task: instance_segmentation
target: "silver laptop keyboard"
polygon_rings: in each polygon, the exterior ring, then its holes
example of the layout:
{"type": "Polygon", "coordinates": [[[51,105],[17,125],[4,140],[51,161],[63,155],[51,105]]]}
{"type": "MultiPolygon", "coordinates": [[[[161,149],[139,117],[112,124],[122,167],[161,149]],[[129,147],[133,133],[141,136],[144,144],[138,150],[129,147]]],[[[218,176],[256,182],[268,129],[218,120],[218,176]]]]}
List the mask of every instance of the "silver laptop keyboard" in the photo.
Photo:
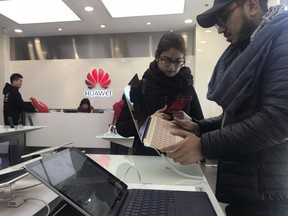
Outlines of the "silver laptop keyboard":
{"type": "Polygon", "coordinates": [[[168,204],[174,204],[175,200],[174,192],[170,191],[158,190],[144,190],[139,189],[135,190],[131,190],[132,195],[131,195],[129,204],[128,204],[124,214],[126,216],[167,216],[168,214],[168,204]]]}
{"type": "MultiPolygon", "coordinates": [[[[171,129],[171,122],[158,118],[157,118],[154,135],[153,137],[151,146],[157,148],[157,149],[161,149],[168,146],[180,141],[182,138],[178,136],[175,136],[170,133],[171,129]]],[[[174,128],[176,129],[176,125],[174,128]]],[[[172,128],[173,130],[173,127],[172,128]]]]}

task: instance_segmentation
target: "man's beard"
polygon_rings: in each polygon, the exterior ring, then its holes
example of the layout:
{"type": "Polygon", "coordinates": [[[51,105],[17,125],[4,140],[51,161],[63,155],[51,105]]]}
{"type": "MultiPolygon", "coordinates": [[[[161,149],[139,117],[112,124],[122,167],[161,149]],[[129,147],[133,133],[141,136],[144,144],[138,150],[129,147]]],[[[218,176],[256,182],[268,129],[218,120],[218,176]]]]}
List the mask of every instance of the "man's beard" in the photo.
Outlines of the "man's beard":
{"type": "Polygon", "coordinates": [[[239,32],[239,35],[237,43],[239,43],[249,38],[250,38],[250,37],[257,27],[257,25],[251,20],[247,19],[247,17],[243,15],[242,16],[242,24],[241,28],[239,32]]]}

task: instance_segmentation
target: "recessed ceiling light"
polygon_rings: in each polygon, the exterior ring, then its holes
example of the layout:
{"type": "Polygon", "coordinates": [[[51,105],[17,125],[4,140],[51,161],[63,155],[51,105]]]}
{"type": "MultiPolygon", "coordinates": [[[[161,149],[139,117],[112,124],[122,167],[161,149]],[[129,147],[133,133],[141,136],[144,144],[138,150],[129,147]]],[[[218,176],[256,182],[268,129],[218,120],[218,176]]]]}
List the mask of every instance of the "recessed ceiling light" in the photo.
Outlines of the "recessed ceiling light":
{"type": "Polygon", "coordinates": [[[103,25],[100,25],[101,28],[105,28],[107,26],[103,25]]]}
{"type": "Polygon", "coordinates": [[[139,1],[131,0],[102,0],[103,3],[113,18],[124,17],[147,16],[159,15],[178,14],[182,14],[184,11],[185,0],[156,0],[158,1],[152,0],[139,1]],[[129,7],[126,6],[128,5],[129,7]]]}
{"type": "Polygon", "coordinates": [[[94,8],[92,7],[88,6],[84,8],[84,10],[90,12],[94,10],[94,8]]]}
{"type": "Polygon", "coordinates": [[[151,25],[153,23],[151,22],[147,22],[146,25],[151,25]]]}
{"type": "Polygon", "coordinates": [[[57,22],[74,21],[79,21],[80,19],[63,1],[59,0],[24,0],[26,1],[20,0],[15,0],[11,1],[0,1],[0,13],[19,24],[45,23],[57,22]]]}
{"type": "Polygon", "coordinates": [[[14,32],[18,33],[22,33],[22,30],[20,29],[15,29],[14,32]]]}
{"type": "Polygon", "coordinates": [[[58,31],[63,31],[63,29],[61,28],[57,28],[58,31]]]}
{"type": "Polygon", "coordinates": [[[187,24],[194,22],[193,21],[192,19],[188,19],[183,22],[187,24]]]}

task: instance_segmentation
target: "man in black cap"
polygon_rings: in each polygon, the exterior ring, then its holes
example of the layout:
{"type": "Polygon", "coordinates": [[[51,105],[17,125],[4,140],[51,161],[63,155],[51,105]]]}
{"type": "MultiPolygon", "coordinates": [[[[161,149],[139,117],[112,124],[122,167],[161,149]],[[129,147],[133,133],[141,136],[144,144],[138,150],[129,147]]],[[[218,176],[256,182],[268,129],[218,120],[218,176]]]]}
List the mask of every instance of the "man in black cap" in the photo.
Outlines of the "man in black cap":
{"type": "Polygon", "coordinates": [[[223,114],[219,116],[194,122],[175,119],[175,123],[194,133],[178,131],[172,133],[185,139],[162,150],[169,157],[182,164],[194,163],[205,157],[209,159],[219,159],[216,188],[216,196],[218,201],[230,204],[225,209],[227,215],[255,216],[276,215],[288,215],[288,15],[283,6],[279,5],[268,9],[267,0],[215,0],[212,8],[197,16],[198,24],[205,28],[215,26],[219,34],[223,34],[230,46],[224,52],[216,64],[208,89],[207,98],[215,102],[223,108],[223,114]]]}

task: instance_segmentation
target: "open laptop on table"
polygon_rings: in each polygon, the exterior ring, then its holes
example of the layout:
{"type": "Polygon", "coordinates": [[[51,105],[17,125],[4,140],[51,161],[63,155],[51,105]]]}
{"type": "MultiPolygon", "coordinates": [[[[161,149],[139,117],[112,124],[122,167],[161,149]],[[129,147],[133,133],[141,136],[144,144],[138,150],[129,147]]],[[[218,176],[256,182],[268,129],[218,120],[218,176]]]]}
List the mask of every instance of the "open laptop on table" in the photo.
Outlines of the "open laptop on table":
{"type": "Polygon", "coordinates": [[[140,99],[137,108],[131,96],[131,91],[135,91],[142,92],[142,89],[134,90],[139,88],[140,83],[137,74],[136,74],[124,89],[124,93],[129,110],[140,139],[144,144],[147,147],[155,148],[161,150],[161,148],[174,144],[182,140],[184,138],[177,136],[175,136],[170,133],[173,130],[177,129],[184,130],[171,122],[160,118],[154,115],[150,115],[150,112],[144,99],[144,96],[141,101],[140,99]]]}
{"type": "Polygon", "coordinates": [[[212,216],[216,215],[215,211],[206,193],[205,192],[187,191],[154,190],[142,189],[127,189],[128,186],[78,149],[71,147],[29,164],[25,165],[26,170],[47,186],[84,215],[91,216],[120,215],[155,215],[159,216],[163,215],[174,216],[212,216]]]}

